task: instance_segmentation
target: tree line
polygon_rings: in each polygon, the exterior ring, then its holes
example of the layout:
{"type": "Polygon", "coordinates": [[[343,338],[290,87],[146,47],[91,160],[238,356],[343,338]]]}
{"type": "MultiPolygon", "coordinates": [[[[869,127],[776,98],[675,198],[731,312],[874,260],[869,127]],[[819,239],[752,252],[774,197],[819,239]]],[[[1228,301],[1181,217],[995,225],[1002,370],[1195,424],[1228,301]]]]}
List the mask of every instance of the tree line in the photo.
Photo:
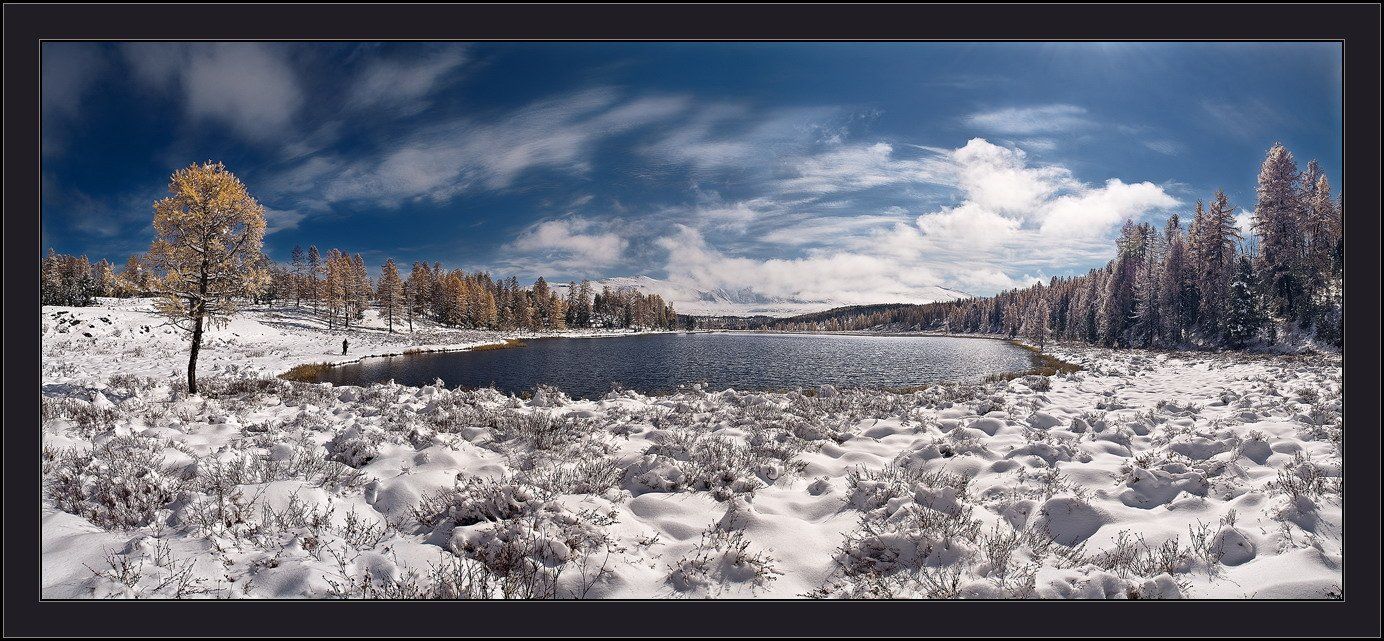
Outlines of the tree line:
{"type": "Polygon", "coordinates": [[[444,325],[481,329],[534,331],[595,328],[674,329],[677,316],[672,306],[655,294],[644,294],[632,288],[595,290],[589,280],[567,283],[565,295],[540,276],[531,287],[522,287],[514,276],[500,280],[487,273],[445,268],[440,262],[414,261],[406,278],[392,258],[383,263],[378,280],[369,278],[362,257],[330,248],[324,256],[315,246],[293,248],[288,265],[275,265],[271,270],[271,282],[263,295],[275,300],[290,300],[298,307],[308,306],[328,319],[329,326],[347,328],[372,306],[378,309],[391,332],[397,323],[407,325],[411,332],[415,319],[424,318],[444,325]]]}
{"type": "MultiPolygon", "coordinates": [[[[478,329],[539,331],[589,328],[676,329],[679,318],[673,307],[656,294],[645,294],[634,288],[595,288],[589,279],[553,288],[542,276],[530,287],[522,287],[515,277],[497,280],[488,273],[445,269],[440,262],[415,262],[405,279],[392,258],[384,262],[377,280],[368,276],[363,258],[333,248],[322,254],[315,245],[305,250],[295,246],[288,264],[275,263],[261,256],[253,260],[255,269],[263,274],[264,282],[257,290],[244,289],[240,295],[258,304],[292,303],[297,307],[310,307],[314,313],[327,320],[329,328],[349,329],[364,318],[366,309],[376,308],[391,332],[397,326],[408,326],[412,332],[414,319],[427,319],[443,325],[478,329]]],[[[122,298],[153,295],[164,274],[156,272],[146,255],[133,255],[119,272],[105,259],[93,264],[87,257],[61,254],[51,250],[41,261],[40,297],[42,305],[93,306],[98,296],[122,298]]]]}
{"type": "Polygon", "coordinates": [[[1236,224],[1236,208],[1220,190],[1207,203],[1197,202],[1188,226],[1174,213],[1161,228],[1127,219],[1115,243],[1116,255],[1108,264],[1078,276],[1052,278],[1049,283],[1004,291],[994,296],[926,304],[845,309],[770,322],[765,328],[798,331],[848,331],[882,327],[1030,337],[1041,344],[1051,338],[1115,347],[1218,348],[1277,343],[1304,337],[1337,346],[1343,345],[1343,202],[1315,161],[1300,170],[1290,151],[1278,143],[1270,149],[1259,173],[1250,239],[1244,238],[1236,224]]]}
{"type": "Polygon", "coordinates": [[[79,306],[94,305],[96,297],[128,297],[136,295],[151,283],[153,276],[139,256],[131,257],[118,272],[106,258],[92,264],[87,256],[72,256],[58,253],[51,249],[40,261],[40,296],[42,305],[79,306]]]}

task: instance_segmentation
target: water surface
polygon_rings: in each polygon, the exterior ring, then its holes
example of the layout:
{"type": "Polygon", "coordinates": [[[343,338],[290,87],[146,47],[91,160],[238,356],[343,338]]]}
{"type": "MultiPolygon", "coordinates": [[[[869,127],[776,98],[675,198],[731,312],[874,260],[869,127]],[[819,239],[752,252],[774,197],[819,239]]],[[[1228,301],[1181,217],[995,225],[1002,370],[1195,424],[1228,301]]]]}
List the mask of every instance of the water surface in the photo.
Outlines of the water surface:
{"type": "Polygon", "coordinates": [[[813,389],[825,384],[839,387],[903,388],[942,381],[976,382],[991,374],[1022,371],[1033,365],[1029,352],[1001,340],[950,337],[729,333],[696,333],[692,334],[654,334],[607,338],[549,338],[526,340],[523,347],[467,352],[446,352],[375,358],[328,369],[320,381],[346,385],[365,385],[392,380],[406,385],[425,386],[440,378],[450,387],[494,387],[509,394],[533,390],[539,383],[556,386],[575,398],[598,398],[615,385],[647,393],[667,392],[696,383],[707,383],[712,390],[730,388],[749,390],[813,389]]]}

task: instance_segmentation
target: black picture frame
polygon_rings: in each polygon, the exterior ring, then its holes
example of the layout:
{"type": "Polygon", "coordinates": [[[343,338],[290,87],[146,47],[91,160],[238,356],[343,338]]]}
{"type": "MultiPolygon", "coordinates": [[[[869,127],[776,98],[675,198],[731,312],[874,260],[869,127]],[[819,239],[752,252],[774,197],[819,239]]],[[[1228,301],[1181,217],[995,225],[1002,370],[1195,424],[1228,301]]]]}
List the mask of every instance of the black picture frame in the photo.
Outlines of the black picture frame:
{"type": "Polygon", "coordinates": [[[5,432],[4,629],[6,636],[989,636],[1379,636],[1379,239],[1380,5],[581,5],[9,5],[4,6],[5,236],[4,419],[5,432]],[[266,601],[256,602],[84,602],[39,599],[39,407],[33,391],[40,365],[37,306],[39,217],[39,42],[66,39],[255,40],[276,39],[601,40],[1337,40],[1344,42],[1344,185],[1351,205],[1346,223],[1352,298],[1346,325],[1347,423],[1345,537],[1349,542],[1343,601],[1055,602],[781,601],[382,602],[266,601]]]}

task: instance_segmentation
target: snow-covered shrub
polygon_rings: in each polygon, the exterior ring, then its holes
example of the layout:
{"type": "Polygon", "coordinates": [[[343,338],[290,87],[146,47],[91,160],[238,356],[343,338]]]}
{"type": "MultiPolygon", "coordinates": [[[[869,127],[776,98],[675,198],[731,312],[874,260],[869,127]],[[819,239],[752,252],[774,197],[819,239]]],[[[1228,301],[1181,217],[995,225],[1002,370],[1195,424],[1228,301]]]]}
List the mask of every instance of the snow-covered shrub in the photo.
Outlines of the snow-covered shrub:
{"type": "Polygon", "coordinates": [[[1180,537],[1175,536],[1158,545],[1149,544],[1143,535],[1132,535],[1125,529],[1117,533],[1114,546],[1110,549],[1089,555],[1088,559],[1091,564],[1113,573],[1122,578],[1154,577],[1165,574],[1171,576],[1188,573],[1193,567],[1194,548],[1182,546],[1180,537]]]}
{"type": "Polygon", "coordinates": [[[527,483],[540,488],[551,495],[580,494],[604,495],[619,485],[625,471],[612,460],[601,458],[587,458],[576,462],[550,465],[523,472],[520,477],[527,483]]]}
{"type": "Polygon", "coordinates": [[[846,477],[847,489],[846,501],[851,507],[866,512],[888,507],[900,499],[920,497],[926,501],[953,506],[965,495],[969,480],[965,477],[940,470],[929,472],[924,472],[898,465],[890,464],[878,470],[869,470],[862,467],[853,468],[846,477]]]}
{"type": "Polygon", "coordinates": [[[591,431],[593,426],[589,420],[562,415],[556,415],[550,411],[538,410],[534,411],[506,411],[495,416],[491,421],[498,441],[517,441],[521,444],[535,450],[549,450],[568,444],[591,431]]]}
{"type": "Polygon", "coordinates": [[[530,404],[535,407],[561,407],[571,403],[571,398],[559,388],[549,385],[539,384],[534,392],[530,404]]]}
{"type": "Polygon", "coordinates": [[[756,446],[738,439],[683,430],[663,432],[663,441],[646,449],[646,455],[653,455],[660,461],[666,461],[676,472],[673,477],[681,480],[677,489],[684,487],[694,491],[709,491],[716,500],[724,501],[740,494],[750,494],[788,473],[800,473],[804,465],[791,459],[792,454],[764,443],[756,446]],[[777,456],[791,456],[788,461],[777,456]]]}
{"type": "Polygon", "coordinates": [[[329,460],[341,462],[354,468],[361,468],[378,456],[386,437],[382,429],[354,425],[338,433],[326,444],[327,456],[329,460]]]}
{"type": "Polygon", "coordinates": [[[65,419],[71,421],[77,429],[77,433],[89,437],[101,431],[109,430],[114,426],[119,414],[109,403],[100,404],[73,398],[54,398],[41,396],[40,419],[45,426],[56,420],[65,419]]]}
{"type": "Polygon", "coordinates": [[[245,450],[236,450],[223,455],[202,457],[195,463],[193,484],[203,489],[294,480],[303,480],[316,485],[334,489],[359,486],[364,480],[360,472],[346,464],[326,458],[325,451],[304,435],[278,444],[268,455],[245,450]]]}
{"type": "Polygon", "coordinates": [[[152,524],[158,519],[159,513],[183,491],[186,482],[166,468],[164,460],[164,445],[154,439],[127,436],[116,437],[90,450],[68,449],[54,455],[46,480],[48,497],[58,509],[80,516],[105,529],[132,529],[152,524]]]}
{"type": "Polygon", "coordinates": [[[486,521],[499,521],[514,518],[535,510],[544,503],[541,489],[515,481],[500,481],[475,477],[468,477],[460,481],[451,490],[442,490],[425,495],[419,505],[414,508],[414,514],[419,523],[432,528],[448,524],[465,526],[486,521]]]}
{"type": "Polygon", "coordinates": [[[766,586],[783,574],[775,568],[773,558],[765,552],[749,552],[750,543],[743,531],[714,524],[701,533],[701,539],[688,554],[671,565],[667,581],[677,592],[706,597],[718,596],[738,586],[742,586],[751,593],[766,586]]]}
{"type": "Polygon", "coordinates": [[[411,567],[393,572],[378,572],[354,559],[341,555],[336,576],[325,580],[331,588],[330,597],[346,599],[431,600],[490,599],[506,597],[497,578],[481,562],[442,552],[438,561],[430,563],[426,572],[411,567]]]}
{"type": "Polygon", "coordinates": [[[1329,478],[1320,467],[1298,451],[1292,462],[1280,469],[1275,480],[1269,483],[1270,488],[1287,496],[1297,504],[1303,504],[1302,501],[1312,502],[1324,496],[1332,486],[1329,478]]]}
{"type": "Polygon", "coordinates": [[[232,399],[244,401],[254,400],[267,395],[276,393],[289,384],[281,379],[266,377],[237,377],[211,376],[198,379],[198,391],[201,396],[210,399],[232,399]]]}
{"type": "MultiPolygon", "coordinates": [[[[574,514],[557,503],[526,503],[523,511],[510,518],[455,527],[446,548],[457,555],[480,562],[493,577],[501,598],[555,598],[569,595],[561,593],[559,580],[568,568],[575,568],[582,574],[581,583],[589,581],[584,565],[588,556],[602,549],[610,550],[611,541],[601,526],[584,513],[574,514]]],[[[580,596],[588,586],[577,587],[570,596],[580,596]]]]}
{"type": "Polygon", "coordinates": [[[225,590],[207,586],[206,578],[196,575],[196,558],[177,559],[166,540],[147,536],[133,538],[121,551],[108,550],[103,557],[104,567],[89,567],[93,575],[91,582],[92,595],[96,598],[165,598],[180,599],[210,595],[221,596],[225,590]]]}
{"type": "Polygon", "coordinates": [[[956,598],[960,596],[966,571],[978,553],[973,543],[979,538],[982,524],[972,516],[971,506],[964,506],[953,512],[943,512],[915,503],[905,503],[886,515],[884,511],[863,515],[857,528],[848,534],[834,557],[834,570],[822,586],[808,593],[809,597],[884,598],[956,598]]]}

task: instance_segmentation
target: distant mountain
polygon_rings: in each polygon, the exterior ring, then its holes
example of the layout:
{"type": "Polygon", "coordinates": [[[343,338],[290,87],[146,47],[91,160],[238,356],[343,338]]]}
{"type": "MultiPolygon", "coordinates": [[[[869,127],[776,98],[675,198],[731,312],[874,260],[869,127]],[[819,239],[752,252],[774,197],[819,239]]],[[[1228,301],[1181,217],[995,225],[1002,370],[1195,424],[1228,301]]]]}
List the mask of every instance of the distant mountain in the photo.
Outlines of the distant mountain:
{"type": "MultiPolygon", "coordinates": [[[[612,289],[633,288],[645,294],[657,294],[673,305],[679,314],[702,316],[756,316],[787,317],[823,311],[842,306],[844,302],[827,300],[808,300],[797,298],[767,296],[755,291],[750,287],[731,288],[721,287],[707,290],[641,275],[628,277],[614,277],[591,282],[598,292],[605,285],[612,289]]],[[[941,287],[927,287],[911,300],[893,301],[879,301],[883,303],[924,303],[969,298],[969,294],[941,287]]],[[[566,287],[564,283],[553,285],[565,293],[566,287]]]]}

